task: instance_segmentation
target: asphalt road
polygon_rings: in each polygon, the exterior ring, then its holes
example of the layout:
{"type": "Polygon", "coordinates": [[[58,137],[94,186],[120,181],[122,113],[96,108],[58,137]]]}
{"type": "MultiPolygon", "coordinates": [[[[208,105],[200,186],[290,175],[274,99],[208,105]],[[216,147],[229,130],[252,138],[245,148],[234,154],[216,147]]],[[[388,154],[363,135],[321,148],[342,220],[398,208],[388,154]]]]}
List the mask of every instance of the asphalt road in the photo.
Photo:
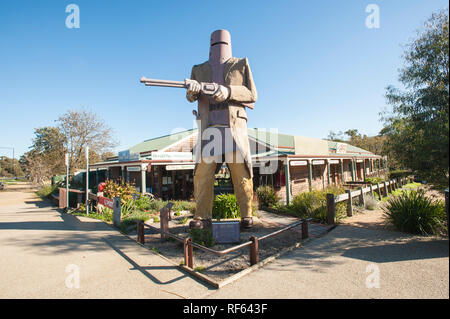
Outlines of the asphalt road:
{"type": "Polygon", "coordinates": [[[285,255],[279,259],[218,290],[214,289],[182,272],[165,259],[142,247],[103,223],[92,219],[77,217],[62,213],[30,192],[2,192],[0,198],[0,298],[218,298],[231,299],[254,298],[449,298],[449,244],[447,239],[412,236],[396,232],[349,226],[339,226],[324,237],[312,240],[304,246],[285,255]]]}

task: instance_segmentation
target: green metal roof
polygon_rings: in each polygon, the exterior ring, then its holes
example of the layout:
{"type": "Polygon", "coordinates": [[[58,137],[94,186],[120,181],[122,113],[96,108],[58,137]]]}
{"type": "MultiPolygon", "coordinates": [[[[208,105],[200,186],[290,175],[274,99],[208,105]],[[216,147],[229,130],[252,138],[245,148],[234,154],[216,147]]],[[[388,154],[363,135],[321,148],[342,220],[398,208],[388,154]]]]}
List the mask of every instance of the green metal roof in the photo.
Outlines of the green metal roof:
{"type": "MultiPolygon", "coordinates": [[[[248,128],[248,133],[249,137],[268,146],[273,150],[268,153],[275,152],[282,154],[295,154],[295,149],[294,136],[255,128],[248,128]]],[[[197,129],[188,130],[147,140],[134,146],[129,149],[130,153],[141,153],[153,151],[159,151],[173,144],[190,135],[197,133],[197,129]]],[[[341,155],[352,155],[357,156],[362,154],[367,155],[374,154],[366,150],[354,146],[347,143],[342,143],[347,145],[347,152],[341,155]]],[[[329,154],[335,154],[332,150],[336,150],[337,142],[332,141],[328,141],[329,154]]],[[[322,140],[318,139],[316,140],[320,141],[322,140]]]]}
{"type": "Polygon", "coordinates": [[[158,151],[163,149],[194,133],[198,130],[196,129],[192,129],[190,130],[184,131],[155,138],[147,140],[134,146],[129,149],[131,153],[140,153],[152,151],[158,151]]]}

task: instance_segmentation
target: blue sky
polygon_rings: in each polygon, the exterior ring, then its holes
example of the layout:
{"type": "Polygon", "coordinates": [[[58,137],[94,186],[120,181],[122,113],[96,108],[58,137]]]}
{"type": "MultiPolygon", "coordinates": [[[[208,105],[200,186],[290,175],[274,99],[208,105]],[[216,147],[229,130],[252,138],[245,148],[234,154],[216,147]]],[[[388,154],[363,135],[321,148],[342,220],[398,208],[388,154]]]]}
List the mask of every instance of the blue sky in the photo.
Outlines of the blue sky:
{"type": "MultiPolygon", "coordinates": [[[[0,147],[15,147],[16,157],[28,151],[35,128],[55,125],[56,118],[67,110],[85,108],[95,111],[112,127],[120,144],[116,150],[125,149],[146,139],[167,134],[177,129],[193,127],[192,104],[186,101],[184,89],[150,88],[138,83],[141,76],[181,81],[190,75],[192,65],[204,62],[208,57],[210,33],[219,28],[231,31],[233,56],[249,58],[259,96],[255,109],[248,112],[248,127],[277,128],[282,133],[319,138],[325,138],[330,130],[337,131],[356,129],[367,135],[376,135],[382,127],[378,114],[386,107],[385,89],[388,84],[397,85],[398,69],[402,67],[402,45],[408,43],[432,13],[447,6],[447,1],[429,0],[362,1],[358,0],[324,1],[152,1],[148,0],[118,1],[83,0],[61,1],[0,1],[0,147]],[[80,7],[80,29],[68,29],[65,24],[67,14],[64,9],[72,2],[80,7]],[[376,3],[380,9],[380,29],[368,29],[365,24],[367,4],[376,3]]],[[[0,155],[11,155],[9,150],[0,149],[0,155]]]]}

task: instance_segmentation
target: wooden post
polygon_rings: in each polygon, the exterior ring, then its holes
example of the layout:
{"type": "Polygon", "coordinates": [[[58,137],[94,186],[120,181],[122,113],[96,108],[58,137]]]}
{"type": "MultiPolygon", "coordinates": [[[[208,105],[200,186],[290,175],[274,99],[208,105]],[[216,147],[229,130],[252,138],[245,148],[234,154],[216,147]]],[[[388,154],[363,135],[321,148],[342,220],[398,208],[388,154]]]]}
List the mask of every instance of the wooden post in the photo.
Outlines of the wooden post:
{"type": "Polygon", "coordinates": [[[302,239],[307,239],[309,236],[308,225],[308,221],[306,220],[304,220],[302,224],[301,235],[302,233],[302,239]]]}
{"type": "Polygon", "coordinates": [[[250,246],[250,265],[252,266],[258,263],[259,262],[258,245],[258,238],[254,236],[251,236],[250,239],[251,242],[252,240],[252,244],[250,246]]]}
{"type": "Polygon", "coordinates": [[[348,195],[349,196],[347,204],[347,216],[352,216],[352,201],[351,190],[346,190],[346,192],[348,195]]]}
{"type": "Polygon", "coordinates": [[[137,233],[138,237],[137,239],[139,243],[144,244],[145,244],[144,226],[144,225],[143,221],[139,221],[137,225],[137,233]]]}
{"type": "Polygon", "coordinates": [[[371,196],[374,197],[373,185],[371,183],[369,186],[371,196]]]}
{"type": "Polygon", "coordinates": [[[378,198],[381,202],[382,198],[380,184],[378,183],[377,184],[377,188],[378,198]]]}
{"type": "Polygon", "coordinates": [[[388,190],[386,182],[383,182],[384,188],[384,196],[387,197],[388,195],[388,190]]]}
{"type": "Polygon", "coordinates": [[[366,159],[363,159],[363,180],[365,183],[366,179],[366,159]]]}
{"type": "Polygon", "coordinates": [[[360,204],[363,206],[361,207],[365,207],[365,200],[364,196],[363,187],[360,187],[361,194],[360,195],[360,204]]]}
{"type": "Polygon", "coordinates": [[[334,196],[334,194],[327,194],[327,224],[330,225],[334,225],[334,224],[336,220],[336,204],[334,196]]]}
{"type": "MultiPolygon", "coordinates": [[[[169,230],[169,224],[168,226],[169,220],[169,210],[167,207],[163,207],[160,211],[160,229],[163,231],[168,232],[169,230]]],[[[162,233],[161,234],[161,240],[165,240],[167,237],[168,236],[162,233]]]]}
{"type": "Polygon", "coordinates": [[[312,160],[308,160],[308,175],[309,187],[309,191],[312,191],[312,174],[313,176],[312,167],[312,160]]]}
{"type": "Polygon", "coordinates": [[[184,251],[185,265],[190,268],[192,269],[193,267],[193,251],[192,240],[191,238],[187,238],[184,242],[184,251]]]}

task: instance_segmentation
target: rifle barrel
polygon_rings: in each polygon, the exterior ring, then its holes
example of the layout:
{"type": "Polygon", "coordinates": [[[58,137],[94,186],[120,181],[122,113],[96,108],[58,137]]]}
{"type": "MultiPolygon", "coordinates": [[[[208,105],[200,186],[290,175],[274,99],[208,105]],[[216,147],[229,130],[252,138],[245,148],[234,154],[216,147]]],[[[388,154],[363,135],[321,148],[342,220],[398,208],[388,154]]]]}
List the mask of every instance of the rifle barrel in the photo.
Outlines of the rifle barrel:
{"type": "Polygon", "coordinates": [[[160,80],[156,79],[149,79],[142,77],[144,78],[141,78],[140,82],[145,84],[147,86],[155,86],[170,87],[183,88],[185,87],[185,83],[181,81],[160,80]]]}

